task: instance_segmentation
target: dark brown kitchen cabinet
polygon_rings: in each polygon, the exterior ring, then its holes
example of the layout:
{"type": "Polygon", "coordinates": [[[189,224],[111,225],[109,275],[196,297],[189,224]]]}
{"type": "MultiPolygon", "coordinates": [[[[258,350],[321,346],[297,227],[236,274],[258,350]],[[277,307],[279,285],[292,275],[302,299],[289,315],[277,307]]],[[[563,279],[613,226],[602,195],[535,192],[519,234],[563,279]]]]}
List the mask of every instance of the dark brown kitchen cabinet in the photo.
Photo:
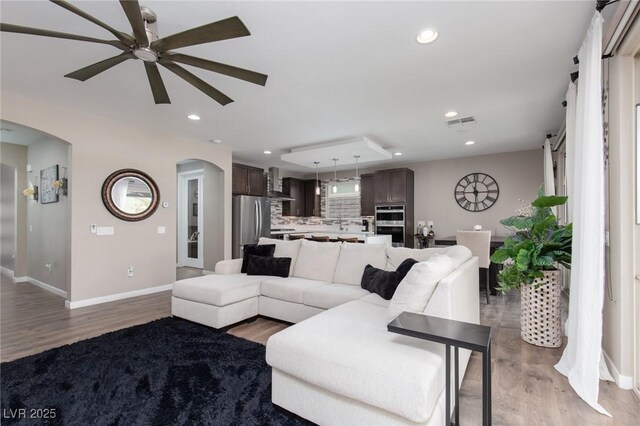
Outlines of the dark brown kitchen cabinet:
{"type": "Polygon", "coordinates": [[[374,216],[375,212],[374,193],[374,174],[365,174],[360,176],[361,200],[360,198],[361,208],[361,216],[374,216]]]}
{"type": "Polygon", "coordinates": [[[395,169],[379,171],[374,174],[374,205],[385,204],[395,204],[393,203],[405,204],[413,201],[414,179],[413,171],[408,169],[395,169]]]}
{"type": "Polygon", "coordinates": [[[282,192],[283,192],[295,199],[291,201],[282,201],[282,216],[297,216],[301,217],[305,215],[305,182],[300,179],[287,177],[282,179],[282,192]]]}
{"type": "Polygon", "coordinates": [[[241,195],[264,196],[266,189],[266,180],[264,174],[264,170],[257,168],[234,163],[232,166],[232,192],[237,195],[241,195]]]}
{"type": "Polygon", "coordinates": [[[316,187],[319,182],[314,179],[312,180],[305,180],[304,190],[305,194],[305,202],[304,217],[319,217],[321,214],[321,198],[320,194],[316,194],[316,187]]]}

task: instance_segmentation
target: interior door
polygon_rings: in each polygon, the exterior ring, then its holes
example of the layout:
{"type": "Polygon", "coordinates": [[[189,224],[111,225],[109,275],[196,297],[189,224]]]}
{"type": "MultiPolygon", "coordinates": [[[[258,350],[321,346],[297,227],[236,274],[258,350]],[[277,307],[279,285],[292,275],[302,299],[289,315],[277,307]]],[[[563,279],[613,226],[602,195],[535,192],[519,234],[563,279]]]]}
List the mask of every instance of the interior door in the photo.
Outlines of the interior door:
{"type": "Polygon", "coordinates": [[[179,173],[179,188],[178,213],[179,223],[178,238],[179,266],[185,266],[197,268],[203,268],[203,260],[204,256],[203,243],[203,216],[204,212],[203,205],[203,171],[199,170],[200,171],[179,173]]]}

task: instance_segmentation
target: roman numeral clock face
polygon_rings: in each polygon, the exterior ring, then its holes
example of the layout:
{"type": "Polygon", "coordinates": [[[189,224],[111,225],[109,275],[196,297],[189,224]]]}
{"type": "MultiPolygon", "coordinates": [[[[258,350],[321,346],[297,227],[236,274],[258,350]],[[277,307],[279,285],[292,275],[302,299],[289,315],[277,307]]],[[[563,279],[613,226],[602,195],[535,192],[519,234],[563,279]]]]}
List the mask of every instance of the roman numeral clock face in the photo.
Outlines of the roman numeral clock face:
{"type": "Polygon", "coordinates": [[[455,188],[455,198],[458,204],[464,209],[471,212],[481,212],[491,207],[497,201],[499,194],[499,188],[497,182],[489,175],[482,173],[472,173],[463,177],[457,184],[455,188]]]}

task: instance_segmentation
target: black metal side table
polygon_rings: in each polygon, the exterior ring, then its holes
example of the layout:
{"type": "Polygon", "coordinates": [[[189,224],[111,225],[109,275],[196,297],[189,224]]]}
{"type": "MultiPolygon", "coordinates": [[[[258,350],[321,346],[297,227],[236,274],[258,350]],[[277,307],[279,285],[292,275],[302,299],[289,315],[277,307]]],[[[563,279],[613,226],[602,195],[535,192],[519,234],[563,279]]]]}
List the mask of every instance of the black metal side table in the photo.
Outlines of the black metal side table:
{"type": "MultiPolygon", "coordinates": [[[[451,384],[451,346],[454,347],[455,388],[454,424],[459,426],[459,361],[458,352],[460,348],[481,352],[483,360],[483,372],[482,376],[483,426],[488,426],[492,425],[491,414],[491,327],[418,314],[404,312],[387,325],[388,331],[421,339],[445,344],[446,384],[446,418],[448,420],[451,412],[451,394],[450,390],[451,384]]],[[[450,426],[450,421],[445,420],[445,425],[450,426]]]]}

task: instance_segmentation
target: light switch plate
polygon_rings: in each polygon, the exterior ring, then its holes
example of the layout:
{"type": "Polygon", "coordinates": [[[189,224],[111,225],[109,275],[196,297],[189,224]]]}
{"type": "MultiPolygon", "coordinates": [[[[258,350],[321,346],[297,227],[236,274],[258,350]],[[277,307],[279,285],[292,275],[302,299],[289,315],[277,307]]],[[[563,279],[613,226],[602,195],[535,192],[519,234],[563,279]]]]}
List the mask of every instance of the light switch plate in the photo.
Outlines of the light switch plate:
{"type": "Polygon", "coordinates": [[[101,236],[106,235],[114,235],[114,227],[97,227],[97,235],[101,236]]]}
{"type": "Polygon", "coordinates": [[[417,224],[420,227],[424,227],[425,225],[425,221],[418,221],[417,224]]]}
{"type": "Polygon", "coordinates": [[[90,226],[90,230],[91,234],[96,234],[97,232],[97,225],[95,224],[91,224],[90,226]]]}
{"type": "Polygon", "coordinates": [[[433,221],[427,221],[427,225],[429,228],[433,227],[433,221]]]}
{"type": "Polygon", "coordinates": [[[158,226],[157,229],[157,233],[160,234],[164,234],[166,233],[166,229],[165,226],[158,226]]]}

